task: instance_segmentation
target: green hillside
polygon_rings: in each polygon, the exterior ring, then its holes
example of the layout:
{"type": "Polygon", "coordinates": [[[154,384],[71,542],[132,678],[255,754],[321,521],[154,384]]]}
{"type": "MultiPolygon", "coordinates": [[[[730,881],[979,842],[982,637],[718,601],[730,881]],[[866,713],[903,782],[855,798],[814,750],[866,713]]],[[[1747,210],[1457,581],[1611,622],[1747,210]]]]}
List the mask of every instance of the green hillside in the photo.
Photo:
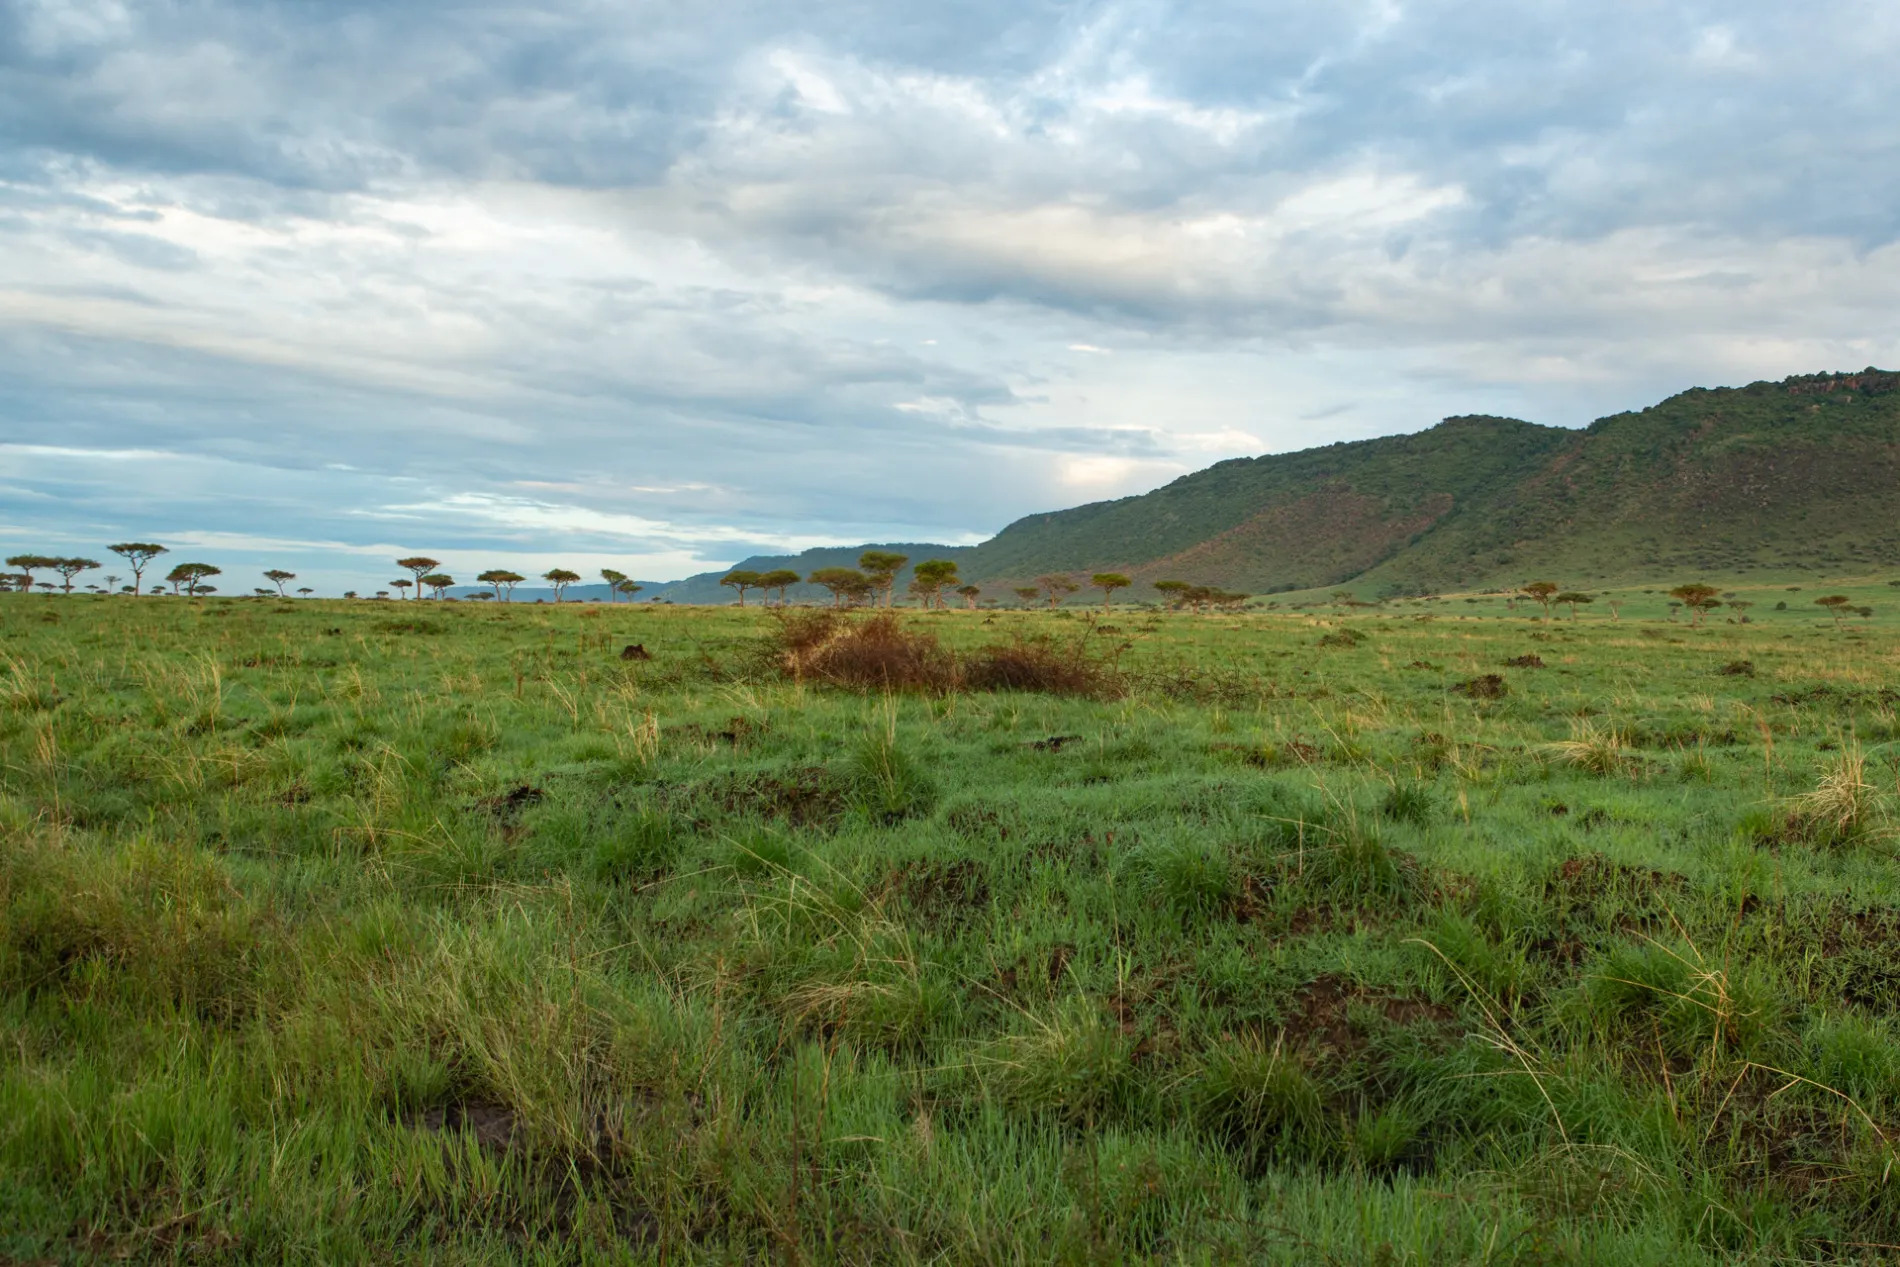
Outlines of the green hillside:
{"type": "MultiPolygon", "coordinates": [[[[1577,431],[1497,417],[1456,417],[1421,432],[1220,463],[1141,495],[1024,517],[977,547],[912,544],[814,549],[795,556],[759,556],[736,565],[756,570],[852,565],[867,547],[954,560],[993,596],[1048,572],[1124,571],[1137,581],[1136,597],[1156,580],[1179,579],[1257,594],[1349,585],[1367,595],[1396,595],[1521,582],[1535,572],[1573,584],[1641,581],[1698,573],[1733,577],[1862,571],[1900,558],[1900,373],[1870,369],[1858,373],[1804,376],[1738,388],[1692,389],[1641,411],[1614,415],[1577,431]]],[[[719,602],[729,597],[713,572],[657,589],[656,595],[687,602],[719,602]]],[[[821,597],[814,587],[801,587],[796,597],[821,597]]]]}
{"type": "Polygon", "coordinates": [[[1144,495],[1024,518],[970,553],[964,571],[982,581],[1001,582],[1049,571],[1122,570],[1145,582],[1171,577],[1258,593],[1352,583],[1371,593],[1406,593],[1520,580],[1533,571],[1584,581],[1672,575],[1686,570],[1732,574],[1864,567],[1900,555],[1900,374],[1870,370],[1858,374],[1809,376],[1733,389],[1693,389],[1642,411],[1615,415],[1576,432],[1500,418],[1454,418],[1419,433],[1218,464],[1144,495]]]}

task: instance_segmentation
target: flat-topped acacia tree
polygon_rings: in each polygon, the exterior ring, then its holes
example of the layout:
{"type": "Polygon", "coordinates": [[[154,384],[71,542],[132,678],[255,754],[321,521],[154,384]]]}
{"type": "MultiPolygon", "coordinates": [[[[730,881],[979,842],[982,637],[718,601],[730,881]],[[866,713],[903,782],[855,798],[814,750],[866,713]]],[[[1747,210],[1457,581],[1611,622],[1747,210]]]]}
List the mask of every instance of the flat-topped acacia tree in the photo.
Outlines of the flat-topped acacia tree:
{"type": "Polygon", "coordinates": [[[623,579],[613,584],[614,592],[624,593],[631,604],[633,595],[640,591],[643,587],[630,579],[623,579]]]}
{"type": "Polygon", "coordinates": [[[63,592],[70,595],[73,587],[73,579],[78,573],[99,568],[101,564],[96,560],[75,556],[58,558],[52,561],[52,567],[62,578],[63,592]]]}
{"type": "Polygon", "coordinates": [[[1577,605],[1587,605],[1594,601],[1593,596],[1587,593],[1576,591],[1564,591],[1553,595],[1551,601],[1553,605],[1568,605],[1573,621],[1577,618],[1577,605]]]}
{"type": "Polygon", "coordinates": [[[567,587],[581,579],[579,574],[567,569],[556,567],[542,574],[542,579],[548,581],[554,590],[556,603],[563,601],[564,592],[567,587]]]}
{"type": "Polygon", "coordinates": [[[858,562],[859,567],[872,587],[883,595],[883,606],[891,606],[897,576],[908,560],[908,556],[892,552],[871,550],[862,553],[858,562]]]}
{"type": "Polygon", "coordinates": [[[189,596],[212,592],[214,588],[204,583],[210,577],[221,574],[221,568],[203,563],[189,562],[176,565],[167,575],[166,581],[172,585],[176,595],[182,585],[184,593],[189,596]]]}
{"type": "Polygon", "coordinates": [[[19,574],[25,578],[24,589],[29,592],[34,588],[35,582],[32,574],[38,570],[50,569],[55,566],[57,560],[50,556],[31,554],[21,554],[9,557],[6,561],[8,566],[18,569],[19,574]]]}
{"type": "Polygon", "coordinates": [[[143,572],[150,562],[158,556],[170,552],[161,544],[146,542],[123,542],[108,546],[108,550],[123,557],[134,575],[133,592],[136,597],[141,589],[143,572]]]}
{"type": "Polygon", "coordinates": [[[1094,574],[1091,579],[1092,586],[1101,589],[1104,594],[1104,609],[1108,609],[1113,593],[1117,590],[1127,588],[1132,584],[1131,579],[1123,574],[1110,572],[1094,574]]]}
{"type": "Polygon", "coordinates": [[[413,574],[417,592],[414,596],[419,598],[421,593],[421,577],[441,567],[440,561],[426,556],[412,556],[396,560],[399,566],[405,568],[413,574]]]}
{"type": "Polygon", "coordinates": [[[523,575],[503,569],[490,569],[479,574],[476,579],[480,583],[493,586],[496,598],[505,601],[511,601],[512,591],[515,586],[526,579],[523,575]]]}
{"type": "Polygon", "coordinates": [[[617,601],[616,596],[620,591],[620,584],[628,579],[625,574],[615,569],[609,568],[602,568],[599,573],[603,580],[607,582],[609,590],[609,599],[610,603],[617,601]]]}
{"type": "Polygon", "coordinates": [[[972,610],[976,608],[978,599],[982,593],[979,586],[972,584],[966,584],[959,587],[956,591],[965,601],[965,608],[972,610]]]}
{"type": "Polygon", "coordinates": [[[807,578],[808,582],[826,589],[832,594],[834,607],[842,607],[848,599],[855,602],[872,593],[874,588],[870,578],[856,569],[836,567],[815,570],[807,578]]]}
{"type": "Polygon", "coordinates": [[[1834,619],[1836,626],[1840,626],[1843,614],[1851,607],[1852,601],[1849,596],[1836,594],[1820,597],[1814,600],[1815,604],[1823,607],[1834,619]]]}
{"type": "Polygon", "coordinates": [[[1692,611],[1692,627],[1699,625],[1707,612],[1722,605],[1717,587],[1701,583],[1689,583],[1676,586],[1668,594],[1692,611]]]}
{"type": "Polygon", "coordinates": [[[1033,603],[1038,598],[1040,591],[1036,586],[1018,586],[1012,588],[1012,592],[1025,604],[1033,603]]]}
{"type": "Polygon", "coordinates": [[[789,569],[774,569],[761,574],[758,582],[761,589],[767,591],[776,591],[778,598],[778,606],[782,607],[786,606],[786,592],[789,587],[799,583],[801,578],[797,572],[789,569]]]}
{"type": "Polygon", "coordinates": [[[447,589],[455,584],[454,579],[451,575],[444,573],[433,573],[419,578],[419,584],[428,586],[438,600],[445,598],[447,589]]]}
{"type": "Polygon", "coordinates": [[[724,576],[719,582],[721,586],[731,588],[738,593],[738,605],[742,607],[746,606],[746,594],[751,589],[760,587],[762,583],[762,574],[752,570],[735,570],[724,576]]]}
{"type": "Polygon", "coordinates": [[[958,566],[954,561],[937,559],[920,562],[914,570],[912,588],[920,597],[926,607],[941,608],[943,590],[958,583],[958,566]]]}
{"type": "Polygon", "coordinates": [[[287,597],[284,591],[284,586],[287,581],[296,578],[296,573],[281,569],[268,569],[262,574],[274,583],[278,591],[280,597],[287,597]]]}
{"type": "Polygon", "coordinates": [[[397,590],[399,597],[407,597],[407,591],[416,583],[408,579],[397,579],[388,583],[397,590]]]}
{"type": "Polygon", "coordinates": [[[1037,578],[1037,585],[1046,598],[1049,608],[1054,609],[1067,596],[1076,592],[1081,587],[1067,574],[1046,574],[1037,578]]]}
{"type": "Polygon", "coordinates": [[[1550,620],[1550,610],[1554,596],[1560,592],[1560,587],[1554,581],[1531,581],[1521,587],[1520,592],[1540,603],[1546,621],[1550,620]]]}

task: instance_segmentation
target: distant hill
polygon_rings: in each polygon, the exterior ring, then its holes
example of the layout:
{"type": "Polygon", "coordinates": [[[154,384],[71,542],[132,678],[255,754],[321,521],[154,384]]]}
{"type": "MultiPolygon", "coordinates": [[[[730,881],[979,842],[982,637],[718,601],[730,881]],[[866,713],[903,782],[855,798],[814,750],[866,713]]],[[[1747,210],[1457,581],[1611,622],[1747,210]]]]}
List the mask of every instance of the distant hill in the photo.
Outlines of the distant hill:
{"type": "MultiPolygon", "coordinates": [[[[1155,580],[1179,579],[1256,594],[1341,585],[1369,597],[1523,582],[1534,575],[1570,584],[1752,572],[1814,572],[1900,562],[1900,373],[1871,369],[1856,373],[1811,375],[1729,389],[1692,389],[1641,411],[1613,415],[1579,431],[1496,417],[1453,417],[1421,432],[1220,463],[1144,494],[1025,517],[975,548],[914,543],[810,550],[795,556],[759,556],[735,566],[755,570],[852,566],[865,548],[892,549],[913,559],[950,558],[995,598],[1046,573],[1125,572],[1135,579],[1139,598],[1155,580]]],[[[720,570],[642,592],[684,602],[729,602],[720,570]]],[[[822,591],[806,586],[795,597],[822,598],[822,591]]]]}
{"type": "Polygon", "coordinates": [[[1807,571],[1900,561],[1900,373],[1870,369],[1859,373],[1805,376],[1733,389],[1693,389],[1642,411],[1609,416],[1578,432],[1489,416],[1453,418],[1418,433],[1221,463],[1143,495],[1023,518],[968,553],[964,573],[996,590],[1047,571],[1125,571],[1141,582],[1175,578],[1253,593],[1341,585],[1372,595],[1521,582],[1535,574],[1573,583],[1709,572],[1807,571]]]}

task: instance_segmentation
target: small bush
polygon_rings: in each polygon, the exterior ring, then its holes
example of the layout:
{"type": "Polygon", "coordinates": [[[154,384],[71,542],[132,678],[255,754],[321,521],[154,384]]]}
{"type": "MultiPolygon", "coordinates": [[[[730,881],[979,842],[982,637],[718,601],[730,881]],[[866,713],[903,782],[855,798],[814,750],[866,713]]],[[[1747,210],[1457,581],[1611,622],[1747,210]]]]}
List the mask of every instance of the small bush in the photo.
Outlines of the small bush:
{"type": "Polygon", "coordinates": [[[963,673],[965,686],[975,690],[1032,692],[1087,698],[1105,698],[1121,693],[1121,677],[1109,661],[1092,656],[1081,642],[1068,645],[1044,638],[1021,638],[1011,643],[985,647],[966,660],[963,673]]]}
{"type": "Polygon", "coordinates": [[[932,634],[911,630],[896,613],[882,612],[854,620],[830,611],[795,611],[776,614],[778,625],[771,642],[781,669],[796,679],[861,690],[909,690],[942,693],[954,689],[959,679],[955,659],[932,634]]]}

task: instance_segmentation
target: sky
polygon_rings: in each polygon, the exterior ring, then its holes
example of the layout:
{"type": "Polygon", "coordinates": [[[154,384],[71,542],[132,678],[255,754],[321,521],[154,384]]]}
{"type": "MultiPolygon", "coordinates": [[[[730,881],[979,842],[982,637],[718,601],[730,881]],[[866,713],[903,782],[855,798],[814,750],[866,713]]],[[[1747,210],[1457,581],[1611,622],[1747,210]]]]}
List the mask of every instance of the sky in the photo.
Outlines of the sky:
{"type": "Polygon", "coordinates": [[[1900,7],[1889,0],[1437,0],[1043,3],[1032,0],[537,1],[0,0],[0,552],[89,554],[130,536],[224,567],[228,593],[281,566],[321,592],[387,587],[397,555],[426,551],[457,572],[605,567],[665,581],[762,553],[868,541],[978,542],[1021,515],[1142,491],[1219,460],[1420,429],[1450,414],[1493,413],[1571,427],[1693,387],[1900,362],[1900,7]]]}

